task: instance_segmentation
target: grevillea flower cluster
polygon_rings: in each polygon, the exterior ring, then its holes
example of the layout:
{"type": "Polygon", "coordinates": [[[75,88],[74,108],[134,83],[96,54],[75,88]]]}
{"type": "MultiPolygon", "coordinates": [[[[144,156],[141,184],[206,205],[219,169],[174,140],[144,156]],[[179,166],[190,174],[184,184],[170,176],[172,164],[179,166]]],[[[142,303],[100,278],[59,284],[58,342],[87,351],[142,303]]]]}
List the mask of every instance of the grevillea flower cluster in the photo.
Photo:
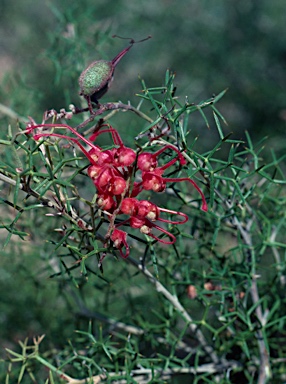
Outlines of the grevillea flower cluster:
{"type": "Polygon", "coordinates": [[[32,134],[35,140],[51,136],[67,140],[76,144],[88,160],[90,164],[87,170],[88,175],[97,189],[97,206],[104,212],[110,223],[106,236],[106,247],[110,240],[119,251],[122,258],[127,258],[130,252],[130,248],[127,239],[128,233],[121,228],[126,226],[133,228],[163,244],[173,244],[177,238],[170,232],[160,226],[160,222],[178,225],[185,223],[189,218],[184,213],[162,208],[148,200],[142,200],[138,197],[142,191],[164,192],[168,182],[190,182],[199,193],[202,199],[202,210],[207,212],[207,204],[203,193],[196,183],[189,178],[174,178],[164,177],[164,171],[177,162],[184,166],[186,162],[181,152],[172,145],[167,145],[153,153],[141,151],[136,152],[132,149],[125,146],[117,130],[110,126],[97,131],[88,139],[79,134],[74,128],[64,124],[36,124],[31,121],[27,126],[26,132],[32,134]],[[108,131],[112,136],[114,147],[110,149],[104,149],[94,143],[99,135],[108,131]],[[170,149],[175,153],[175,157],[164,165],[159,166],[159,157],[166,149],[170,149]],[[74,137],[55,132],[59,129],[69,129],[74,137]],[[179,218],[173,221],[162,217],[163,213],[175,215],[179,218]]]}

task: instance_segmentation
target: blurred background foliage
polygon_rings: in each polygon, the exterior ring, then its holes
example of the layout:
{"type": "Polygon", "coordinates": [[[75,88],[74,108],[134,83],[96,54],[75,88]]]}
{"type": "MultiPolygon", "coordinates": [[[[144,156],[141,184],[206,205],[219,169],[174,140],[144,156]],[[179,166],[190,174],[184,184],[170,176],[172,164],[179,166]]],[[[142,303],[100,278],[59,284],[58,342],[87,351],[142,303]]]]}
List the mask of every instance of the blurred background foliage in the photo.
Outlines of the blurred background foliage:
{"type": "MultiPolygon", "coordinates": [[[[137,0],[133,2],[125,0],[84,0],[80,1],[60,0],[24,0],[0,0],[0,73],[1,79],[0,102],[22,116],[33,116],[39,123],[44,111],[51,108],[67,108],[70,103],[80,105],[78,77],[87,64],[96,59],[111,59],[129,42],[111,38],[113,34],[140,39],[152,34],[152,40],[133,47],[117,68],[112,88],[103,100],[131,101],[135,106],[139,101],[134,94],[142,89],[137,75],[142,77],[148,86],[160,86],[163,82],[165,72],[168,67],[177,74],[176,83],[179,95],[187,96],[189,101],[197,103],[228,88],[228,92],[220,102],[219,109],[228,122],[228,131],[233,133],[232,138],[240,139],[248,129],[255,143],[268,135],[267,146],[274,148],[278,155],[284,153],[286,109],[285,87],[286,81],[286,45],[285,2],[281,0],[268,1],[264,0],[223,0],[219,1],[195,0],[137,0]]],[[[45,262],[37,258],[40,247],[45,254],[48,246],[38,241],[29,245],[29,261],[23,259],[23,254],[16,243],[1,251],[0,291],[5,293],[0,300],[0,339],[4,340],[5,347],[10,347],[10,343],[31,335],[45,333],[48,327],[50,336],[60,344],[74,329],[73,316],[61,298],[60,285],[45,284],[47,273],[44,268],[45,262]],[[39,274],[42,267],[43,283],[39,274]],[[13,254],[13,264],[9,258],[13,254]]],[[[193,136],[200,135],[200,145],[208,147],[217,142],[211,130],[207,131],[200,116],[199,121],[192,125],[193,136]]],[[[126,128],[122,127],[121,132],[136,132],[136,117],[125,114],[126,128]]],[[[0,112],[1,126],[6,127],[6,122],[12,123],[11,119],[0,112]]],[[[36,218],[25,229],[38,223],[36,218]]],[[[114,279],[118,282],[122,266],[114,279]]],[[[128,297],[130,304],[135,305],[136,301],[128,297]]],[[[124,113],[116,119],[124,119],[124,113]]]]}

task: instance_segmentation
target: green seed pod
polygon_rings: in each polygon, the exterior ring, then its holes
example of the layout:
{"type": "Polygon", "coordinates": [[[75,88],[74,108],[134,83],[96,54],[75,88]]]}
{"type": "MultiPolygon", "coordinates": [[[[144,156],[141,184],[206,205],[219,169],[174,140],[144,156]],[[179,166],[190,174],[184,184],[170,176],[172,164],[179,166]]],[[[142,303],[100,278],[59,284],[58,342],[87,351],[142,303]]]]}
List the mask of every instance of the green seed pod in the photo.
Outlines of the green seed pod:
{"type": "MultiPolygon", "coordinates": [[[[99,104],[98,101],[107,91],[113,79],[114,70],[116,66],[126,53],[130,50],[134,43],[136,43],[132,38],[130,41],[130,45],[120,52],[113,60],[109,61],[101,60],[95,61],[88,66],[81,74],[79,78],[80,94],[82,96],[87,100],[88,104],[88,108],[92,114],[93,112],[93,108],[92,103],[99,104]]],[[[150,35],[147,38],[139,41],[139,42],[144,41],[150,38],[150,35]]]]}
{"type": "Polygon", "coordinates": [[[129,46],[122,51],[111,61],[107,61],[103,60],[95,61],[88,66],[81,74],[79,78],[80,94],[85,97],[88,101],[90,110],[91,108],[91,102],[98,104],[98,100],[106,93],[113,79],[113,74],[116,66],[124,55],[130,50],[134,43],[135,42],[131,41],[129,46]]]}
{"type": "Polygon", "coordinates": [[[114,69],[112,63],[112,62],[101,60],[100,61],[96,61],[89,65],[82,73],[79,78],[80,91],[80,95],[87,96],[91,96],[99,91],[105,87],[112,77],[114,69]]]}

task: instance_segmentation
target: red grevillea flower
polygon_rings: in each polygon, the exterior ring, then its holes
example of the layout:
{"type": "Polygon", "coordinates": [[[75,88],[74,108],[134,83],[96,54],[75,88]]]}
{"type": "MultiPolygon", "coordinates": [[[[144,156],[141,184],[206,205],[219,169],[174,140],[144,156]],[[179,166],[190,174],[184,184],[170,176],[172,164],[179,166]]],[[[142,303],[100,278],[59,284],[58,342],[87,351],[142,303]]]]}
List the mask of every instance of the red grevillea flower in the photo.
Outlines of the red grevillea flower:
{"type": "Polygon", "coordinates": [[[134,198],[124,198],[121,203],[121,212],[127,215],[131,216],[136,215],[137,211],[137,204],[138,200],[134,198]]]}
{"type": "Polygon", "coordinates": [[[158,164],[158,160],[157,159],[159,155],[167,149],[170,148],[174,151],[177,152],[178,156],[162,167],[159,168],[161,169],[165,169],[171,166],[176,161],[179,159],[181,165],[185,165],[186,161],[179,150],[178,150],[174,147],[170,145],[167,145],[154,153],[144,152],[138,155],[137,165],[140,170],[144,172],[147,171],[153,171],[157,168],[158,164]]]}
{"type": "Polygon", "coordinates": [[[110,193],[116,196],[117,195],[122,195],[124,192],[126,188],[126,182],[124,178],[118,176],[114,176],[112,180],[110,181],[109,185],[110,185],[108,189],[110,193]]]}
{"type": "Polygon", "coordinates": [[[120,212],[130,216],[128,219],[118,224],[117,223],[117,227],[123,225],[130,225],[131,228],[139,229],[141,233],[153,238],[162,243],[167,244],[172,244],[176,241],[176,237],[172,234],[158,225],[153,222],[159,221],[171,224],[181,224],[185,223],[188,219],[187,215],[183,213],[161,208],[157,206],[153,203],[149,201],[145,200],[138,200],[135,198],[125,198],[122,202],[120,208],[120,212]],[[160,216],[160,212],[164,212],[177,215],[183,217],[183,220],[175,221],[168,219],[162,219],[160,216]],[[152,231],[153,228],[165,234],[172,239],[168,241],[164,239],[158,238],[152,231]]]}
{"type": "Polygon", "coordinates": [[[73,142],[79,146],[79,147],[89,160],[90,160],[91,164],[99,163],[100,164],[108,162],[110,164],[114,161],[122,166],[126,166],[130,165],[134,162],[136,157],[136,153],[130,148],[125,147],[118,133],[115,129],[111,128],[104,130],[100,131],[93,135],[88,139],[81,135],[74,129],[68,125],[64,124],[38,124],[34,125],[29,123],[26,129],[26,133],[33,133],[34,130],[38,128],[69,129],[78,139],[66,135],[58,134],[54,132],[45,133],[43,132],[34,134],[33,136],[35,140],[39,140],[42,137],[47,137],[51,136],[65,139],[73,142]],[[105,151],[101,150],[99,146],[93,144],[93,140],[97,137],[104,132],[111,132],[114,139],[115,144],[120,146],[118,149],[108,150],[105,151]],[[86,150],[79,141],[79,140],[91,147],[91,151],[86,150]],[[115,156],[116,160],[112,157],[115,156]]]}
{"type": "Polygon", "coordinates": [[[121,195],[125,191],[126,187],[126,181],[117,170],[109,166],[92,165],[88,169],[88,174],[92,179],[99,193],[109,193],[112,195],[121,195]]]}
{"type": "Polygon", "coordinates": [[[207,204],[203,193],[196,182],[186,177],[182,178],[175,178],[163,177],[164,171],[179,161],[180,165],[185,165],[186,161],[182,153],[175,146],[167,145],[154,153],[146,152],[141,152],[138,156],[134,150],[125,146],[117,130],[109,126],[105,129],[96,132],[87,139],[70,126],[63,124],[36,124],[31,120],[27,127],[26,133],[34,133],[34,129],[53,129],[52,133],[39,131],[33,135],[35,140],[49,136],[67,140],[77,145],[88,160],[90,164],[87,170],[87,174],[92,180],[97,190],[97,206],[106,213],[106,217],[110,222],[106,238],[106,245],[109,238],[113,243],[114,247],[118,249],[122,258],[128,257],[130,250],[127,240],[127,233],[117,228],[125,225],[137,230],[163,244],[173,244],[177,238],[170,232],[158,225],[158,223],[165,223],[173,225],[179,225],[185,223],[189,217],[184,213],[162,208],[148,200],[140,200],[136,197],[144,190],[151,190],[155,192],[164,192],[168,182],[181,182],[186,181],[191,183],[199,193],[202,199],[202,210],[207,212],[207,204]],[[111,134],[115,147],[110,149],[103,149],[92,142],[98,138],[98,136],[106,132],[111,134]],[[159,157],[167,148],[175,153],[175,157],[159,167],[159,157]],[[59,129],[69,129],[75,137],[64,135],[53,131],[59,129]],[[125,214],[128,218],[120,222],[116,221],[117,216],[125,214]],[[170,220],[170,215],[176,215],[178,220],[170,220]],[[132,180],[138,175],[141,181],[132,180]],[[167,219],[161,216],[168,215],[167,219]]]}
{"type": "Polygon", "coordinates": [[[159,226],[147,219],[136,217],[135,218],[134,216],[124,222],[120,223],[120,225],[121,225],[128,222],[132,228],[134,228],[139,229],[141,233],[146,235],[164,244],[174,244],[176,240],[176,237],[171,233],[159,226]],[[167,236],[171,238],[171,242],[164,239],[162,239],[156,236],[152,231],[153,228],[157,229],[158,231],[163,233],[167,235],[167,236]]]}
{"type": "Polygon", "coordinates": [[[114,129],[109,127],[108,129],[101,130],[90,136],[89,141],[93,141],[101,134],[107,132],[111,133],[112,135],[113,140],[114,144],[119,146],[119,148],[115,148],[111,150],[108,151],[112,153],[113,158],[111,163],[116,166],[129,166],[133,164],[136,158],[136,152],[130,148],[126,147],[123,142],[118,132],[114,129]]]}
{"type": "Polygon", "coordinates": [[[132,196],[137,196],[143,189],[148,190],[152,190],[155,192],[164,192],[166,188],[166,182],[176,182],[187,181],[191,183],[199,193],[201,196],[203,201],[202,208],[203,211],[207,211],[207,205],[204,194],[196,183],[192,180],[188,178],[163,178],[164,171],[172,165],[179,159],[181,165],[187,164],[181,152],[180,152],[174,147],[170,145],[168,145],[153,154],[145,152],[138,155],[138,159],[137,164],[138,168],[142,171],[142,182],[135,185],[135,190],[132,196]],[[173,159],[161,167],[157,167],[158,163],[157,158],[166,148],[170,148],[178,153],[177,157],[173,159]]]}
{"type": "Polygon", "coordinates": [[[162,177],[163,171],[162,167],[158,168],[151,172],[142,172],[142,182],[135,184],[135,190],[132,196],[137,196],[143,189],[148,190],[152,190],[157,193],[165,191],[167,182],[179,182],[186,181],[191,183],[199,193],[203,201],[201,209],[204,211],[208,211],[207,203],[204,195],[202,191],[196,183],[196,182],[191,179],[186,177],[184,178],[166,178],[162,177]]]}
{"type": "Polygon", "coordinates": [[[100,209],[113,212],[117,205],[113,198],[111,194],[99,194],[97,200],[97,204],[100,209]]]}
{"type": "Polygon", "coordinates": [[[113,160],[113,155],[111,150],[103,150],[99,147],[92,147],[88,152],[89,155],[92,159],[94,164],[101,166],[105,164],[112,164],[113,160]]]}
{"type": "Polygon", "coordinates": [[[111,238],[112,241],[115,248],[119,249],[120,254],[122,258],[126,258],[129,256],[130,250],[129,246],[127,242],[127,233],[123,231],[118,229],[114,229],[114,230],[110,238],[111,238]],[[125,253],[123,252],[123,248],[125,248],[125,253]]]}
{"type": "Polygon", "coordinates": [[[120,208],[122,213],[130,216],[140,218],[138,219],[143,219],[147,218],[151,221],[159,221],[168,223],[173,224],[183,224],[188,221],[188,216],[184,213],[162,208],[147,200],[138,200],[135,198],[126,198],[122,200],[120,208]],[[183,217],[183,220],[175,221],[167,219],[162,219],[160,216],[160,212],[164,212],[175,215],[183,217]]]}
{"type": "Polygon", "coordinates": [[[123,167],[130,166],[135,162],[136,156],[136,155],[135,151],[130,148],[124,146],[120,146],[120,147],[113,150],[113,165],[118,167],[119,166],[123,167]]]}

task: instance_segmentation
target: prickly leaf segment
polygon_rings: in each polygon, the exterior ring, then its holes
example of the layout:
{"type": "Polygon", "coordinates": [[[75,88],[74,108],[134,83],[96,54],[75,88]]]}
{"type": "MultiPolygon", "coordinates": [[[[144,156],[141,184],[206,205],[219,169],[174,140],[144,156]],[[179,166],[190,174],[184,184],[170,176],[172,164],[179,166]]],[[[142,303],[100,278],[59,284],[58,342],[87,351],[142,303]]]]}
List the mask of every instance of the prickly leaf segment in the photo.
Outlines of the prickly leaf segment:
{"type": "Polygon", "coordinates": [[[81,88],[80,94],[84,96],[91,96],[99,91],[105,87],[112,77],[114,69],[112,64],[113,63],[109,61],[100,60],[94,62],[87,67],[80,76],[79,80],[80,90],[81,88]]]}

